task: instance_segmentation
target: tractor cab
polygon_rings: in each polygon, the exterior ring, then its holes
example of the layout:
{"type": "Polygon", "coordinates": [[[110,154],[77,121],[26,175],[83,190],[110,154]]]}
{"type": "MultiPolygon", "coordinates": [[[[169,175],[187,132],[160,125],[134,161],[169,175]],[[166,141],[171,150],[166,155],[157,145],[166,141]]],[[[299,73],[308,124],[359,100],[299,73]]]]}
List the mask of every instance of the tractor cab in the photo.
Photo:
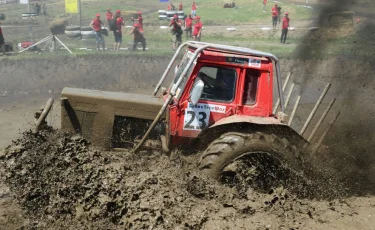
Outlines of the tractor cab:
{"type": "Polygon", "coordinates": [[[192,59],[197,48],[189,47],[185,52],[185,54],[176,72],[174,82],[174,86],[180,77],[182,80],[177,88],[176,93],[173,97],[173,102],[169,107],[170,124],[169,125],[172,136],[175,143],[184,142],[186,138],[196,138],[204,129],[208,128],[223,119],[236,115],[236,119],[247,118],[251,116],[267,119],[274,123],[281,123],[272,113],[273,63],[271,59],[252,55],[246,55],[240,52],[229,51],[216,48],[208,48],[203,50],[186,72],[186,76],[182,77],[181,75],[188,62],[192,59]]]}
{"type": "MultiPolygon", "coordinates": [[[[282,124],[281,119],[272,114],[273,86],[273,68],[275,63],[279,89],[281,88],[281,80],[278,59],[271,54],[244,48],[197,42],[188,42],[181,46],[173,58],[169,66],[156,87],[154,93],[156,95],[168,72],[171,68],[177,55],[186,47],[184,55],[175,72],[174,78],[165,100],[168,105],[167,111],[169,119],[168,129],[171,145],[186,144],[189,140],[194,140],[206,130],[212,127],[234,123],[253,123],[265,125],[271,124],[275,125],[282,124]]],[[[283,112],[283,97],[280,93],[281,107],[283,112]]]]}

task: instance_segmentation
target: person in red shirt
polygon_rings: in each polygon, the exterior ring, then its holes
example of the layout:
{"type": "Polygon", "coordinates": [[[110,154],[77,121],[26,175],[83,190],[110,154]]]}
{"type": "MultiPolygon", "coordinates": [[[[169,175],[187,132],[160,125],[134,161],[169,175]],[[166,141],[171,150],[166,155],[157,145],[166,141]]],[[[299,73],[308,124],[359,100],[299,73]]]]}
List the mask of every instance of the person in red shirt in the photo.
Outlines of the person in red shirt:
{"type": "Polygon", "coordinates": [[[136,18],[132,17],[133,22],[134,21],[138,21],[138,23],[137,23],[140,28],[142,28],[143,31],[143,20],[142,13],[140,12],[137,13],[138,17],[136,18]]]}
{"type": "Polygon", "coordinates": [[[135,50],[138,43],[141,42],[143,47],[143,51],[145,51],[146,45],[146,40],[144,36],[143,30],[137,22],[136,25],[135,23],[133,29],[130,34],[130,35],[134,34],[134,39],[133,50],[135,50]]]}
{"type": "Polygon", "coordinates": [[[102,21],[100,19],[100,14],[96,14],[96,18],[92,20],[92,21],[89,26],[95,31],[96,39],[97,48],[98,52],[100,49],[101,44],[102,46],[103,52],[105,49],[105,44],[103,36],[101,31],[101,27],[104,25],[102,21]]]}
{"type": "Polygon", "coordinates": [[[263,12],[266,12],[266,7],[268,0],[263,0],[263,12]]]}
{"type": "Polygon", "coordinates": [[[108,25],[108,21],[112,19],[113,17],[113,12],[112,14],[111,9],[108,8],[106,14],[106,20],[108,25]]]}
{"type": "Polygon", "coordinates": [[[116,10],[116,12],[113,17],[114,20],[116,20],[116,24],[117,30],[113,31],[115,39],[114,46],[114,51],[119,51],[122,41],[122,26],[124,26],[124,20],[122,16],[121,17],[121,12],[120,10],[116,10]]]}
{"type": "Polygon", "coordinates": [[[181,27],[182,25],[181,21],[178,19],[178,15],[174,15],[169,26],[169,27],[173,26],[172,30],[171,31],[173,36],[172,39],[172,49],[175,50],[182,42],[182,34],[183,32],[181,27]]]}
{"type": "Polygon", "coordinates": [[[1,26],[1,20],[0,23],[0,47],[3,53],[4,56],[5,54],[5,48],[4,44],[5,44],[4,38],[1,26]]]}
{"type": "Polygon", "coordinates": [[[191,13],[194,18],[196,15],[196,11],[197,7],[195,1],[192,2],[191,13]]]}
{"type": "Polygon", "coordinates": [[[192,38],[192,24],[193,20],[191,14],[189,14],[187,18],[185,20],[185,26],[186,36],[187,40],[192,38]]]}
{"type": "Polygon", "coordinates": [[[182,11],[183,10],[183,6],[182,1],[179,5],[179,9],[177,10],[182,11]]]}
{"type": "Polygon", "coordinates": [[[194,26],[193,33],[193,39],[196,41],[200,41],[201,39],[201,34],[202,28],[203,26],[199,16],[196,16],[195,18],[196,22],[194,26]]]}
{"type": "Polygon", "coordinates": [[[284,17],[282,19],[282,30],[281,39],[280,43],[284,43],[284,45],[287,37],[288,31],[288,30],[290,19],[288,16],[288,14],[290,13],[286,12],[284,17]]]}
{"type": "Polygon", "coordinates": [[[276,3],[274,7],[273,7],[271,11],[272,15],[273,29],[275,30],[277,26],[278,16],[278,11],[277,7],[278,7],[276,3]]]}

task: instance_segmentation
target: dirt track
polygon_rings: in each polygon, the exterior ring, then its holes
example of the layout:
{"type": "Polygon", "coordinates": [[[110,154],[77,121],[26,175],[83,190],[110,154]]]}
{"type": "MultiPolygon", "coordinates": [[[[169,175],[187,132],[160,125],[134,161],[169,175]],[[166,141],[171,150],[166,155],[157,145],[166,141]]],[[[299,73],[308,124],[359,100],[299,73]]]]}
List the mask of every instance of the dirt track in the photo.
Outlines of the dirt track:
{"type": "MultiPolygon", "coordinates": [[[[246,197],[240,196],[236,190],[224,188],[213,181],[204,179],[196,179],[194,171],[196,164],[194,157],[166,156],[160,153],[142,154],[140,159],[127,153],[105,153],[89,150],[81,140],[54,138],[56,134],[45,133],[40,136],[28,136],[16,143],[8,154],[6,177],[13,191],[18,191],[12,195],[6,185],[0,185],[0,205],[5,206],[6,213],[0,213],[0,220],[9,230],[20,226],[46,228],[58,226],[62,228],[72,228],[109,226],[116,228],[132,224],[133,229],[146,228],[153,226],[157,229],[175,228],[208,229],[249,229],[278,229],[283,228],[316,229],[370,229],[374,224],[375,198],[358,197],[348,198],[344,196],[337,200],[329,201],[317,201],[298,199],[283,188],[266,195],[249,190],[246,197]],[[24,179],[44,177],[46,182],[42,184],[35,180],[24,179]],[[17,197],[24,211],[14,202],[13,196],[17,197]],[[57,167],[61,169],[52,173],[49,169],[57,167]],[[89,180],[82,181],[85,175],[90,175],[89,180]],[[121,208],[126,208],[127,212],[121,215],[121,208]],[[119,197],[115,191],[122,191],[119,197]],[[68,159],[65,166],[60,164],[68,159]],[[90,200],[85,200],[86,196],[91,196],[90,200]],[[65,140],[63,147],[61,140],[65,140]]],[[[55,60],[31,60],[23,62],[24,68],[19,68],[14,61],[6,61],[1,73],[13,77],[1,78],[1,92],[8,91],[1,99],[1,133],[7,133],[9,139],[3,138],[2,149],[21,132],[14,132],[15,126],[23,130],[30,125],[32,114],[50,96],[58,97],[61,87],[70,86],[139,92],[150,91],[169,60],[118,58],[109,61],[118,65],[131,62],[140,66],[140,70],[125,68],[126,74],[107,74],[108,69],[93,66],[98,57],[60,59],[69,69],[61,65],[48,65],[55,60]],[[38,73],[30,76],[27,83],[22,80],[24,75],[30,72],[38,73]],[[136,78],[139,84],[129,84],[136,78]],[[34,70],[36,63],[43,68],[34,70]],[[78,74],[77,68],[88,75],[78,74]],[[38,89],[41,81],[44,85],[38,89]],[[19,119],[20,113],[25,115],[19,119]]],[[[346,151],[334,152],[340,148],[330,143],[345,143],[354,131],[346,128],[348,124],[353,125],[353,116],[361,116],[359,112],[368,109],[361,104],[351,103],[352,110],[342,110],[343,114],[332,132],[337,133],[337,129],[341,130],[340,135],[330,136],[327,143],[329,155],[319,157],[318,161],[322,161],[334,170],[341,171],[341,182],[349,189],[346,194],[350,196],[361,193],[371,194],[372,163],[370,151],[357,152],[349,157],[346,151]],[[364,157],[370,160],[359,165],[357,161],[364,157]]],[[[322,88],[327,80],[333,84],[332,94],[337,95],[339,100],[338,109],[347,103],[347,91],[342,89],[340,83],[347,76],[359,76],[349,64],[355,64],[354,60],[339,61],[345,65],[335,66],[336,60],[332,59],[324,64],[318,62],[286,61],[282,63],[285,77],[287,71],[292,71],[296,82],[303,84],[300,74],[315,76],[308,86],[296,89],[307,92],[322,88]],[[317,72],[312,69],[318,66],[326,66],[317,72]],[[295,65],[307,67],[301,72],[295,65]],[[326,78],[334,73],[336,78],[326,78]]],[[[373,88],[372,84],[367,84],[356,98],[365,100],[373,88]]],[[[367,149],[373,142],[364,139],[365,142],[351,144],[349,149],[367,149]]],[[[301,110],[295,125],[297,129],[304,120],[306,110],[301,110]]],[[[58,110],[56,105],[51,121],[58,127],[58,110]]],[[[312,93],[305,97],[304,101],[307,105],[319,95],[312,93]]],[[[363,64],[361,68],[371,73],[371,64],[367,70],[363,64]]],[[[363,81],[354,83],[362,86],[363,81]]]]}
{"type": "MultiPolygon", "coordinates": [[[[332,83],[332,88],[323,105],[327,105],[329,98],[338,97],[333,110],[342,112],[326,140],[325,145],[316,155],[315,164],[331,171],[324,184],[316,184],[315,188],[325,199],[306,199],[298,198],[286,188],[276,188],[269,194],[261,194],[249,189],[245,195],[232,188],[225,187],[196,173],[196,156],[165,155],[158,152],[141,154],[134,156],[127,152],[101,152],[90,148],[85,141],[75,137],[62,137],[53,130],[43,131],[38,135],[20,134],[31,126],[33,113],[50,97],[59,98],[62,87],[69,86],[118,91],[149,93],[168,63],[169,59],[98,56],[17,61],[1,59],[0,82],[0,162],[4,163],[0,169],[0,229],[18,229],[22,226],[27,229],[147,229],[345,229],[375,229],[375,180],[375,159],[374,154],[375,145],[374,98],[375,80],[374,59],[351,58],[359,46],[354,46],[347,50],[337,50],[337,57],[320,60],[318,54],[327,47],[323,44],[331,38],[323,34],[315,40],[309,40],[308,46],[299,46],[300,58],[296,60],[282,60],[283,77],[291,70],[293,81],[298,84],[296,91],[302,94],[302,105],[293,125],[296,130],[300,129],[311,108],[311,103],[315,102],[327,82],[332,83]],[[4,157],[2,150],[18,137],[22,138],[11,146],[4,157]],[[333,193],[336,199],[329,199],[333,193]],[[332,185],[325,190],[327,183],[332,185]]],[[[372,38],[374,26],[360,26],[356,42],[367,48],[369,53],[374,53],[372,38]]],[[[59,127],[58,100],[48,121],[55,127],[59,127]]]]}
{"type": "Polygon", "coordinates": [[[196,172],[195,157],[186,157],[176,154],[169,156],[155,152],[151,154],[144,152],[137,156],[124,152],[119,153],[91,150],[82,138],[61,136],[52,130],[46,130],[37,134],[27,133],[10,148],[6,151],[5,162],[6,181],[27,213],[20,217],[8,215],[15,213],[19,214],[13,205],[5,204],[10,213],[3,214],[6,229],[12,229],[16,226],[23,226],[27,228],[48,229],[117,229],[121,228],[130,229],[355,229],[372,229],[374,223],[373,212],[375,208],[375,200],[371,198],[348,198],[329,201],[315,201],[298,198],[284,188],[276,188],[268,194],[260,194],[251,189],[244,194],[234,188],[224,187],[215,181],[203,177],[196,172]],[[27,216],[33,221],[25,221],[27,216]]]}

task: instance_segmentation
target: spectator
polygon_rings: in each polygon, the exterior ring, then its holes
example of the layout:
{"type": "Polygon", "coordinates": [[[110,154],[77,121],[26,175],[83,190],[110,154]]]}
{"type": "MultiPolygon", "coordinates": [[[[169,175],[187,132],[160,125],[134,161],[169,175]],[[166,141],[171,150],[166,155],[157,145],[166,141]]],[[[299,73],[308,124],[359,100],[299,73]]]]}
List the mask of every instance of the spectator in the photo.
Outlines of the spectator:
{"type": "Polygon", "coordinates": [[[167,6],[167,11],[171,11],[172,9],[171,3],[172,5],[171,1],[167,6]]]}
{"type": "Polygon", "coordinates": [[[191,13],[194,18],[196,15],[196,11],[197,7],[195,1],[193,1],[191,9],[191,13]]]}
{"type": "Polygon", "coordinates": [[[172,2],[171,4],[171,8],[172,10],[176,10],[176,8],[173,4],[172,2]]]}
{"type": "Polygon", "coordinates": [[[201,21],[200,20],[200,16],[196,16],[195,18],[196,22],[194,26],[193,35],[193,39],[196,41],[200,41],[201,39],[201,34],[202,28],[203,26],[201,21]]]}
{"type": "Polygon", "coordinates": [[[279,5],[275,4],[276,5],[272,8],[271,13],[272,13],[272,17],[273,29],[276,30],[277,25],[278,15],[277,6],[279,5]]]}
{"type": "Polygon", "coordinates": [[[285,44],[288,32],[289,25],[290,19],[288,16],[288,12],[286,12],[284,17],[282,19],[282,32],[281,36],[280,43],[284,43],[285,44]]]}
{"type": "Polygon", "coordinates": [[[189,14],[187,18],[185,20],[185,27],[187,41],[188,40],[192,38],[192,24],[193,20],[191,14],[189,14]]]}
{"type": "Polygon", "coordinates": [[[102,45],[103,52],[105,49],[105,44],[103,36],[101,31],[101,27],[104,25],[102,21],[100,19],[100,14],[96,14],[96,18],[90,23],[90,27],[95,31],[96,38],[97,50],[100,51],[100,46],[102,45]]]}
{"type": "Polygon", "coordinates": [[[142,13],[140,12],[137,13],[138,17],[136,18],[132,17],[133,22],[134,21],[138,21],[139,26],[143,31],[143,20],[142,13]]]}
{"type": "Polygon", "coordinates": [[[281,21],[281,14],[282,16],[281,9],[283,9],[279,6],[277,7],[278,17],[278,21],[279,25],[281,21]]]}
{"type": "Polygon", "coordinates": [[[113,18],[113,13],[112,13],[110,8],[108,8],[106,14],[106,21],[108,25],[109,21],[110,20],[113,18]]]}
{"type": "Polygon", "coordinates": [[[183,10],[183,6],[182,1],[179,5],[179,9],[177,10],[182,11],[183,10]]]}
{"type": "Polygon", "coordinates": [[[135,23],[133,29],[130,34],[130,35],[134,34],[134,39],[133,50],[135,50],[138,43],[141,42],[143,47],[143,51],[145,51],[146,45],[146,40],[144,36],[143,30],[137,22],[136,25],[135,23]]]}
{"type": "Polygon", "coordinates": [[[4,45],[5,43],[2,30],[1,25],[2,24],[0,20],[0,47],[3,53],[4,56],[5,54],[5,45],[4,45]]]}
{"type": "Polygon", "coordinates": [[[263,0],[263,12],[266,12],[266,7],[268,0],[263,0]]]}
{"type": "Polygon", "coordinates": [[[35,5],[35,11],[38,16],[39,16],[41,9],[40,5],[37,3],[35,5]]]}
{"type": "Polygon", "coordinates": [[[122,41],[122,26],[124,26],[124,20],[122,16],[121,17],[121,12],[120,10],[116,10],[116,12],[113,17],[113,18],[116,22],[116,29],[117,30],[113,31],[115,39],[114,47],[114,51],[117,52],[119,51],[122,41]]]}
{"type": "Polygon", "coordinates": [[[181,26],[181,22],[178,18],[178,14],[174,15],[169,26],[169,27],[173,26],[172,30],[171,31],[173,36],[172,39],[172,49],[175,50],[182,42],[182,34],[183,32],[181,26]]]}
{"type": "Polygon", "coordinates": [[[43,4],[42,7],[42,15],[47,16],[48,15],[47,10],[46,4],[43,4]]]}

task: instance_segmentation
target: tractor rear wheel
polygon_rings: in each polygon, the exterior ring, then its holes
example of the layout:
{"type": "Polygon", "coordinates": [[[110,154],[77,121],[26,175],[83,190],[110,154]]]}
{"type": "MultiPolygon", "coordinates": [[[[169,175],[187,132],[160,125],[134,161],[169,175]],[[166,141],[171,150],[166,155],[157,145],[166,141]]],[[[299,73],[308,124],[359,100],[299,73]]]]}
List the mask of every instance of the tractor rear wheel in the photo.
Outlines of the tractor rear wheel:
{"type": "Polygon", "coordinates": [[[291,144],[285,138],[281,138],[273,134],[266,134],[259,132],[247,134],[249,133],[230,132],[222,135],[217,139],[213,141],[203,153],[200,160],[200,168],[205,174],[226,184],[235,186],[240,185],[250,186],[259,191],[268,192],[269,190],[278,186],[284,186],[297,178],[303,167],[303,159],[297,148],[291,144]]]}

